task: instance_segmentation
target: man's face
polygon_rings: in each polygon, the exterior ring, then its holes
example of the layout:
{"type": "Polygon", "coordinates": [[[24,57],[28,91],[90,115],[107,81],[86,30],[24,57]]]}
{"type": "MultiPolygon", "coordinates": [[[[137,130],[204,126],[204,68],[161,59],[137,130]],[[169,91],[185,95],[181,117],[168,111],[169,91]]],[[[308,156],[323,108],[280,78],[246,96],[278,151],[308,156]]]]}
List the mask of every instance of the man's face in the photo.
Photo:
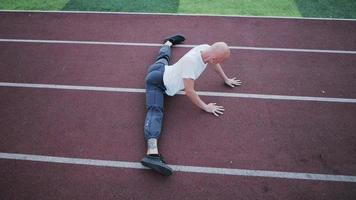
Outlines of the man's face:
{"type": "Polygon", "coordinates": [[[216,56],[211,59],[211,63],[214,64],[218,64],[224,62],[227,58],[227,57],[223,55],[218,55],[220,56],[216,56]]]}

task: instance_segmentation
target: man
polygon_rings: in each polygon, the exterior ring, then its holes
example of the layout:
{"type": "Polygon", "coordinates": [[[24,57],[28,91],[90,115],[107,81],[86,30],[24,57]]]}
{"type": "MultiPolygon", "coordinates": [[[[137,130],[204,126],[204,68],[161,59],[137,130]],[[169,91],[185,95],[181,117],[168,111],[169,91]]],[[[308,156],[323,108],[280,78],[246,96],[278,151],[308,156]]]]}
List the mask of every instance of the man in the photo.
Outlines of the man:
{"type": "Polygon", "coordinates": [[[230,56],[230,51],[227,45],[222,42],[218,42],[211,45],[204,44],[193,48],[181,58],[178,62],[173,65],[168,65],[171,58],[171,46],[182,43],[185,39],[183,35],[175,35],[165,39],[155,63],[149,67],[146,79],[146,103],[147,113],[144,128],[144,135],[148,145],[147,155],[140,161],[143,165],[152,169],[162,174],[167,176],[172,174],[172,170],[165,162],[162,157],[158,152],[157,141],[160,135],[162,125],[164,101],[164,95],[174,96],[179,91],[184,89],[187,97],[198,107],[209,113],[211,113],[218,117],[219,115],[223,114],[224,110],[223,106],[219,106],[214,103],[207,104],[200,99],[194,88],[194,82],[206,68],[207,64],[211,64],[217,73],[224,81],[228,85],[232,87],[241,85],[241,81],[234,78],[227,78],[219,63],[221,63],[230,56]]]}

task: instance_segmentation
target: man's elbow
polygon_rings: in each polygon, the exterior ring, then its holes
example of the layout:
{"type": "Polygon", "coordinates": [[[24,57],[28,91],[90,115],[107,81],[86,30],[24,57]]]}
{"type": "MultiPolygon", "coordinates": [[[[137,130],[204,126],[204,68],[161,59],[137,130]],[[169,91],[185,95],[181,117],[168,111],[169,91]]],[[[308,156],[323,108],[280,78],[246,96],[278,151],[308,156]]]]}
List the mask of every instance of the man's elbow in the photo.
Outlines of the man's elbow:
{"type": "Polygon", "coordinates": [[[185,92],[186,96],[190,96],[195,95],[196,91],[193,89],[186,89],[185,92]]]}

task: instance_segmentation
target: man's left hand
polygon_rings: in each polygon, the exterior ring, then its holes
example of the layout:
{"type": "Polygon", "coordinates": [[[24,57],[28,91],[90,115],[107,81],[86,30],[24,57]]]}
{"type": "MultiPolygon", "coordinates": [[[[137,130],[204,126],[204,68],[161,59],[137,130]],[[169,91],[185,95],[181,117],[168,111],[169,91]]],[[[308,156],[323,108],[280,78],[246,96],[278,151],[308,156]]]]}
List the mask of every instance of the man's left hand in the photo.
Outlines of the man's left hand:
{"type": "Polygon", "coordinates": [[[229,77],[226,81],[225,79],[225,84],[226,84],[231,87],[240,86],[242,84],[241,80],[239,80],[235,77],[230,79],[229,77]]]}

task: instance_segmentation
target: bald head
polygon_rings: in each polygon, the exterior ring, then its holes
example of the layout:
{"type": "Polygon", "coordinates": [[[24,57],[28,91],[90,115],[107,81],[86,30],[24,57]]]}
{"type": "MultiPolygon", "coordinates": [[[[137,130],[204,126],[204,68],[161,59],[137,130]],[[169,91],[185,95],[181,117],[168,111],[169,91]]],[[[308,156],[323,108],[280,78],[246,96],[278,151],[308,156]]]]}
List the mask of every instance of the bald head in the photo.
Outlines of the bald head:
{"type": "Polygon", "coordinates": [[[209,61],[214,64],[222,62],[230,57],[230,50],[227,44],[223,42],[216,42],[209,48],[208,53],[209,61]]]}
{"type": "Polygon", "coordinates": [[[214,43],[211,47],[212,47],[212,50],[216,55],[217,56],[227,59],[230,55],[230,50],[227,44],[223,42],[218,42],[214,43]]]}

